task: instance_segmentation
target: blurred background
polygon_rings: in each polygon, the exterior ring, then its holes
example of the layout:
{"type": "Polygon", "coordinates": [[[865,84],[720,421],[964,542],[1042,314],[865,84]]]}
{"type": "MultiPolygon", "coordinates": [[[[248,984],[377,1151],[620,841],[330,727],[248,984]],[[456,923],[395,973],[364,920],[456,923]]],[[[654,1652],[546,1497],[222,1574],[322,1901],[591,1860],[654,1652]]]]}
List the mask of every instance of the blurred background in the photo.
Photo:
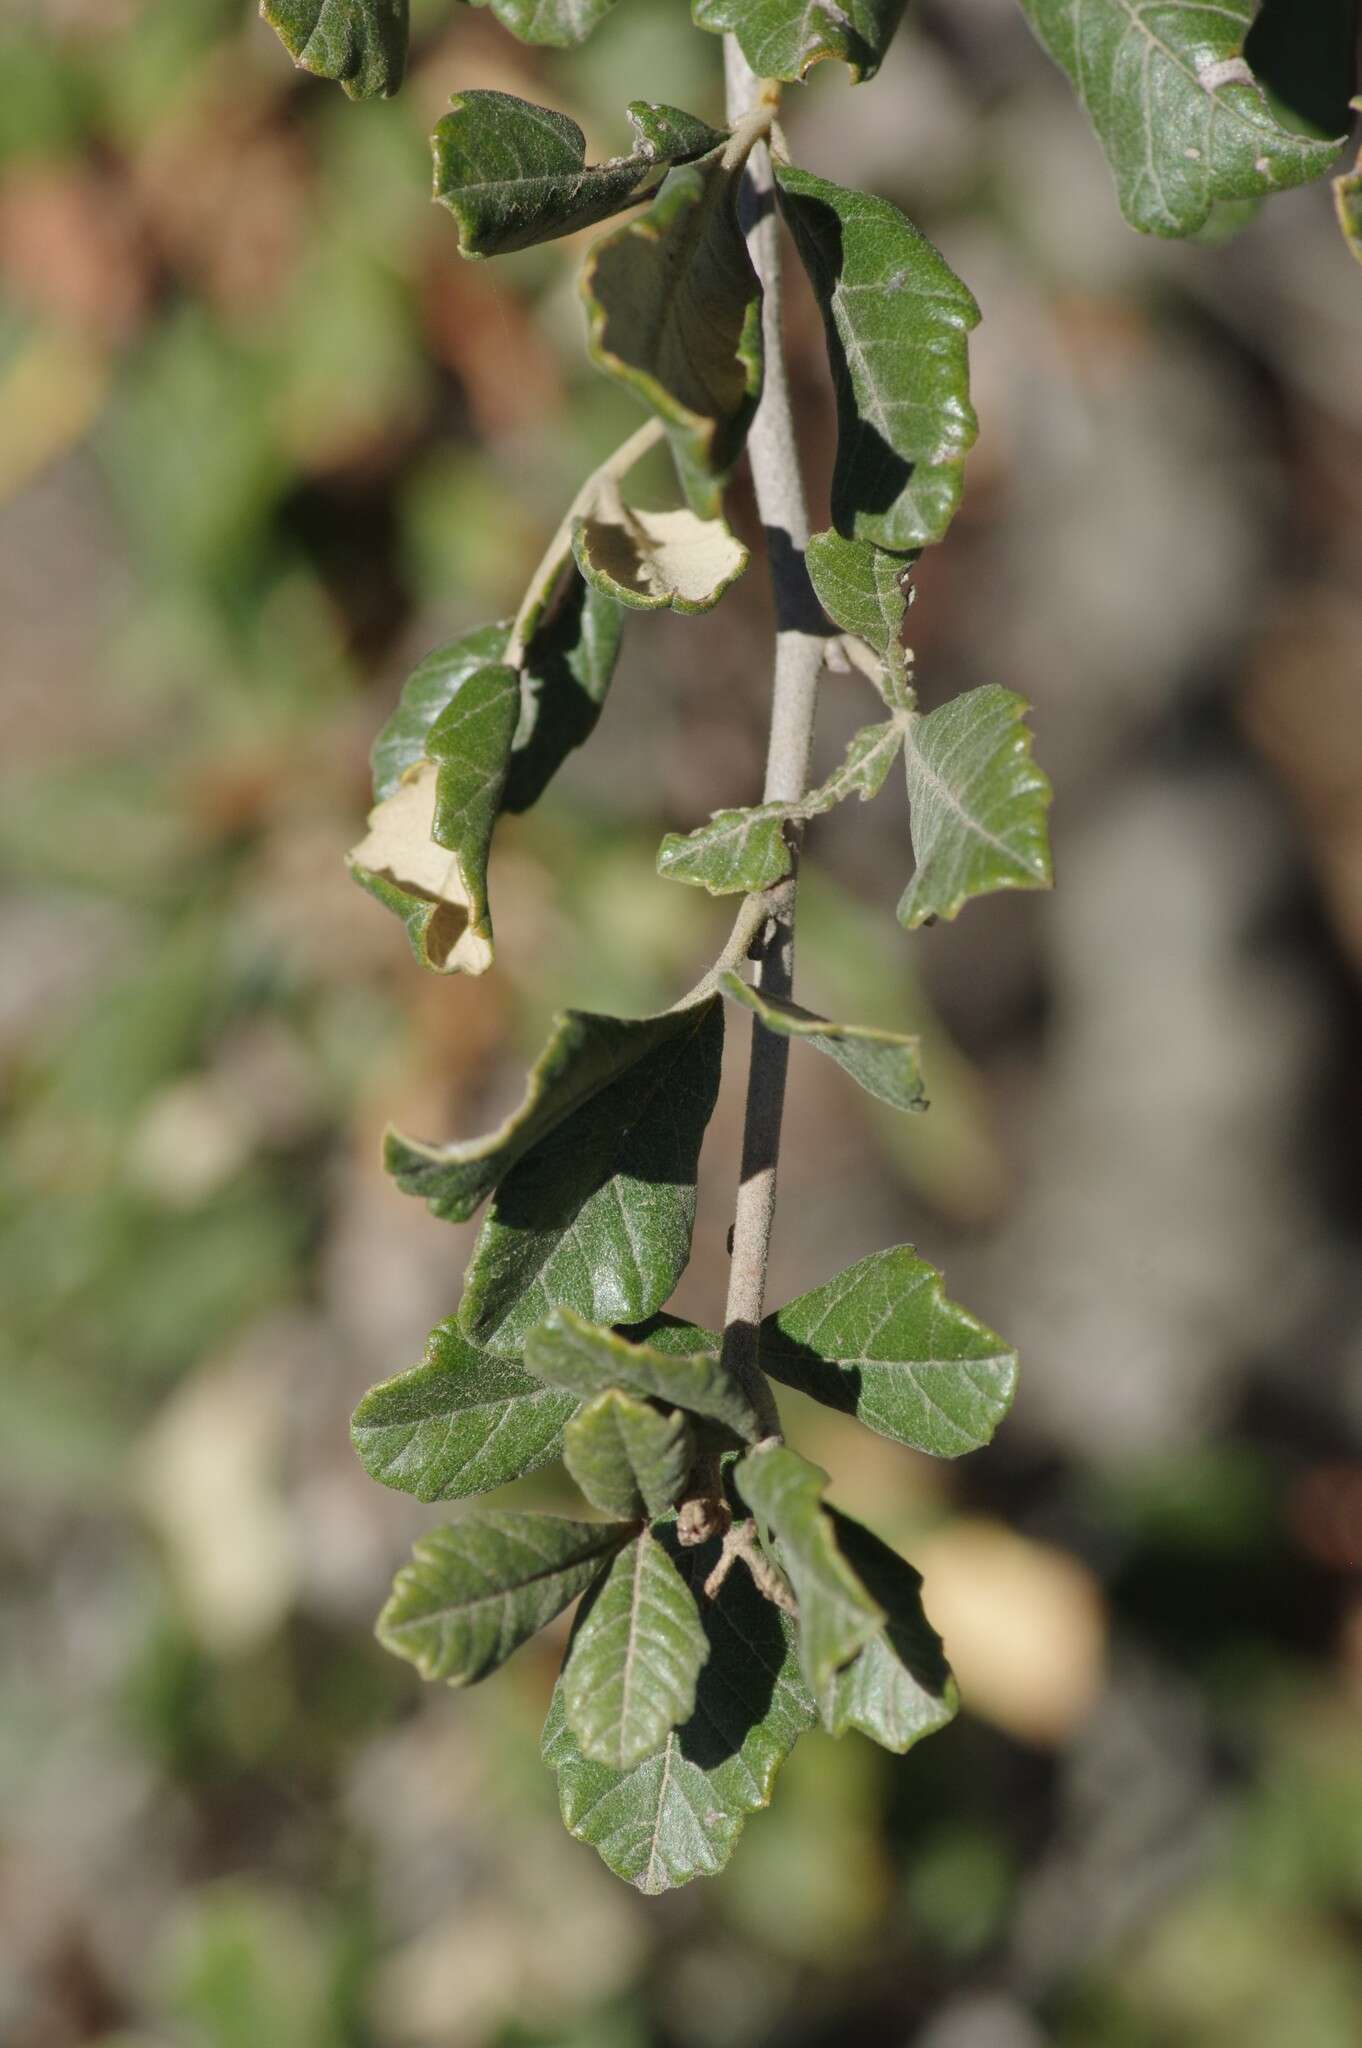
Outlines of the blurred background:
{"type": "MultiPolygon", "coordinates": [[[[772,1301],[891,1241],[914,1241],[1024,1357],[1017,1409],[991,1449],[953,1467],[914,1457],[790,1398],[788,1428],[855,1510],[917,1562],[965,1695],[959,1722],[906,1759],[807,1737],[721,1879],[647,1903],[563,1834],[535,1745],[561,1642],[541,1638],[483,1691],[430,1691],[372,1643],[371,1621],[413,1536],[442,1517],[368,1481],[347,1445],[349,1409],[453,1308],[470,1238],[394,1192],[377,1163],[384,1121],[434,1137],[483,1129],[513,1101],[553,1006],[641,1009],[672,1000],[716,951],[728,911],[653,875],[658,837],[758,792],[769,676],[769,604],[755,572],[706,620],[635,617],[603,724],[533,814],[501,825],[491,875],[500,957],[482,982],[422,977],[393,921],[342,870],[367,808],[366,749],[414,663],[459,628],[507,612],[579,477],[638,417],[585,363],[571,244],[468,266],[428,192],[427,134],[453,88],[492,85],[570,110],[609,155],[635,95],[719,113],[719,49],[676,0],[629,0],[578,56],[530,55],[479,12],[417,4],[413,72],[400,99],[357,107],[296,73],[247,0],[12,0],[0,25],[0,857],[0,1314],[0,2038],[8,2048],[1041,2048],[1355,2048],[1362,2035],[1362,1063],[1362,280],[1319,185],[1189,246],[1146,242],[1123,227],[1095,142],[1010,0],[922,0],[883,75],[851,101],[832,65],[791,98],[791,145],[810,167],[891,196],[932,234],[984,309],[972,356],[982,432],[952,536],[921,565],[911,632],[926,704],[988,681],[1023,691],[1054,786],[1055,896],[978,902],[955,925],[905,937],[892,914],[909,862],[895,795],[816,828],[803,896],[800,994],[839,1015],[924,1031],[933,1113],[900,1122],[795,1050],[772,1301]]],[[[734,1057],[705,1155],[696,1254],[678,1305],[711,1322],[721,1310],[743,1077],[734,1057]]],[[[834,429],[814,309],[795,280],[788,329],[817,524],[824,519],[834,429]]],[[[826,680],[819,761],[868,714],[863,683],[826,680]]],[[[511,1491],[566,1506],[551,1474],[511,1491]]]]}

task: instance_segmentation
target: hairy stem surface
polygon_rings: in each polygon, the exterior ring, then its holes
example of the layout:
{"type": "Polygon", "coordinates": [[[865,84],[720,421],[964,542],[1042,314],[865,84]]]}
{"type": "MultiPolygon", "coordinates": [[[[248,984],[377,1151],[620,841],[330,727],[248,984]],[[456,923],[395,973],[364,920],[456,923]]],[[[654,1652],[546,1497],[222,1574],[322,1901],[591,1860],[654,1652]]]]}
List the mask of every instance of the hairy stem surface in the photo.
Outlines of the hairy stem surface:
{"type": "MultiPolygon", "coordinates": [[[[747,441],[757,503],[765,534],[776,613],[776,648],[764,801],[796,802],[807,792],[818,682],[827,640],[805,565],[808,521],[782,346],[780,245],[769,150],[763,140],[749,154],[740,203],[744,232],[764,290],[765,386],[747,441]]],[[[733,1232],[723,1350],[729,1368],[762,1391],[755,1367],[773,1219],[789,1040],[769,1032],[753,1018],[741,1175],[733,1232]]],[[[791,877],[767,895],[767,918],[756,969],[756,985],[772,995],[789,995],[793,980],[798,844],[802,827],[790,826],[793,857],[791,877]]],[[[754,75],[731,36],[724,37],[728,120],[735,130],[771,99],[771,89],[754,75]]],[[[777,1434],[779,1426],[767,1391],[769,1428],[777,1434]]]]}

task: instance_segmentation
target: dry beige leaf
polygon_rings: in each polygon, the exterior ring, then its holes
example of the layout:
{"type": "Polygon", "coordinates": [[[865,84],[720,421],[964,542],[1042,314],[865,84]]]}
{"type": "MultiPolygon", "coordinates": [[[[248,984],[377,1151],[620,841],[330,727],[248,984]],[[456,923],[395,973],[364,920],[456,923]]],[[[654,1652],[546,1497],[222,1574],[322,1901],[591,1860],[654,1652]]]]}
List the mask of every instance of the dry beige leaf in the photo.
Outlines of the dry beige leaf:
{"type": "Polygon", "coordinates": [[[652,610],[666,608],[689,614],[709,611],[747,566],[749,554],[722,519],[705,520],[685,508],[649,512],[625,504],[619,490],[610,484],[602,490],[590,512],[577,520],[572,546],[583,575],[590,584],[625,607],[652,610]]]}

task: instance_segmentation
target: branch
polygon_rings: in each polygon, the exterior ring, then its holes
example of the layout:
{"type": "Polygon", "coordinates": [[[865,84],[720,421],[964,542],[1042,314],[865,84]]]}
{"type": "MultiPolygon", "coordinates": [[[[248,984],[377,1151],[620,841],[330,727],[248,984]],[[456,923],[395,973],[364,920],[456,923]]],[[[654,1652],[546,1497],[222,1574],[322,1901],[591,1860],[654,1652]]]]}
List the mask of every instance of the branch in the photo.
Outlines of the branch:
{"type": "MultiPolygon", "coordinates": [[[[764,801],[798,803],[807,789],[818,681],[825,655],[827,633],[805,567],[808,521],[782,346],[780,243],[768,146],[759,141],[748,158],[739,209],[754,264],[763,284],[764,387],[747,442],[757,503],[765,534],[776,613],[776,650],[764,801]]],[[[755,1370],[773,1218],[789,1040],[769,1033],[754,1017],[740,1180],[733,1231],[723,1346],[724,1361],[765,1401],[771,1434],[780,1431],[771,1394],[755,1370]]],[[[768,915],[754,979],[762,992],[783,997],[792,991],[798,850],[802,829],[797,823],[791,829],[792,875],[766,897],[768,915]]],[[[772,98],[773,88],[754,76],[731,35],[724,37],[728,120],[735,131],[772,98]]]]}

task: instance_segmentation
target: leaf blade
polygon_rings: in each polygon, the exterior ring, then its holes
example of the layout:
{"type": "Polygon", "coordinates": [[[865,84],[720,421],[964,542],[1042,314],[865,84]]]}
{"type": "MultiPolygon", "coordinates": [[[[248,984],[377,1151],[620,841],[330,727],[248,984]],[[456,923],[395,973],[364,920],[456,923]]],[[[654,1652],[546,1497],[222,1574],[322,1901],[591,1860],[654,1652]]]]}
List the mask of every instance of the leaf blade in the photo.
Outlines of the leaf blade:
{"type": "Polygon", "coordinates": [[[870,79],[877,71],[904,12],[905,0],[776,0],[693,0],[693,18],[697,25],[717,33],[735,32],[745,57],[756,75],[794,83],[803,79],[816,63],[832,59],[847,64],[854,84],[870,79]]]}
{"type": "Polygon", "coordinates": [[[940,1273],[903,1245],[870,1256],[764,1318],[759,1361],[772,1378],[858,1419],[881,1435],[934,1456],[955,1457],[986,1445],[1012,1404],[1017,1382],[1017,1354],[974,1316],[946,1298],[940,1273]]]}
{"type": "Polygon", "coordinates": [[[603,1513],[624,1520],[656,1519],[674,1505],[683,1490],[695,1457],[695,1437],[684,1414],[678,1410],[660,1411],[647,1402],[618,1389],[608,1389],[583,1406],[564,1430],[564,1462],[569,1474],[591,1505],[603,1513]]]}
{"type": "Polygon", "coordinates": [[[546,1382],[588,1397],[615,1387],[723,1424],[741,1441],[755,1442],[761,1434],[760,1419],[748,1397],[714,1351],[681,1349],[663,1349],[660,1344],[633,1342],[611,1330],[598,1327],[568,1307],[557,1308],[528,1338],[525,1353],[526,1366],[546,1382]]]}
{"type": "Polygon", "coordinates": [[[733,1478],[742,1497],[757,1517],[767,1547],[773,1547],[800,1604],[798,1630],[800,1666],[810,1691],[817,1700],[836,1674],[876,1635],[886,1619],[884,1612],[860,1581],[838,1548],[836,1527],[822,1500],[829,1475],[782,1444],[770,1444],[748,1454],[734,1469],[733,1478]]]}
{"type": "Polygon", "coordinates": [[[889,202],[844,188],[793,166],[775,167],[779,199],[822,312],[837,401],[838,443],[832,494],[833,525],[842,536],[900,553],[941,540],[960,501],[965,456],[977,436],[977,421],[969,399],[967,336],[981,316],[972,296],[928,240],[889,202]]]}
{"type": "Polygon", "coordinates": [[[339,82],[349,97],[358,99],[395,94],[403,79],[408,45],[408,0],[260,0],[260,15],[274,29],[297,65],[319,77],[339,82]]]}
{"type": "Polygon", "coordinates": [[[392,1592],[379,1617],[376,1632],[383,1647],[415,1664],[422,1677],[460,1687],[479,1682],[597,1580],[633,1532],[627,1525],[588,1523],[535,1513],[484,1510],[424,1534],[414,1543],[412,1563],[399,1569],[392,1592]]]}
{"type": "Polygon", "coordinates": [[[939,1638],[922,1609],[920,1575],[866,1528],[831,1509],[838,1547],[863,1585],[880,1604],[886,1616],[883,1626],[852,1661],[833,1676],[819,1701],[820,1719],[834,1737],[855,1729],[895,1754],[904,1754],[913,1744],[948,1724],[958,1710],[959,1695],[939,1638]]]}
{"type": "Polygon", "coordinates": [[[573,555],[584,580],[603,597],[627,609],[651,611],[670,609],[684,615],[698,615],[711,610],[747,568],[750,554],[721,518],[703,519],[687,508],[653,511],[627,505],[616,487],[603,489],[594,507],[575,521],[572,539],[573,555]]]}
{"type": "Polygon", "coordinates": [[[562,1455],[563,1429],[577,1406],[576,1396],[552,1388],[506,1359],[490,1357],[470,1346],[451,1317],[431,1332],[423,1363],[372,1388],[358,1404],[351,1422],[351,1441],[371,1478],[426,1502],[454,1499],[489,1491],[537,1469],[562,1455]]]}
{"type": "Polygon", "coordinates": [[[1256,12],[1256,0],[1219,0],[1215,3],[1143,8],[1128,0],[1092,0],[1079,11],[1061,0],[1022,0],[1023,11],[1041,44],[1067,74],[1097,134],[1114,177],[1121,211],[1132,228],[1167,237],[1185,237],[1203,228],[1217,203],[1257,198],[1323,175],[1343,140],[1323,141],[1279,123],[1245,57],[1246,40],[1256,12]]]}
{"type": "Polygon", "coordinates": [[[768,995],[729,970],[719,980],[720,993],[751,1011],[768,1030],[802,1041],[831,1059],[874,1098],[902,1111],[924,1111],[927,1105],[920,1063],[920,1040],[914,1036],[876,1027],[839,1024],[823,1018],[788,999],[768,995]]]}
{"type": "Polygon", "coordinates": [[[904,742],[915,869],[898,906],[898,918],[910,930],[934,918],[953,919],[971,898],[1005,888],[1039,889],[1053,885],[1047,823],[1051,794],[1049,780],[1031,757],[1031,735],[1023,720],[1028,707],[1023,698],[993,684],[963,694],[913,723],[904,742]]]}
{"type": "Polygon", "coordinates": [[[566,1721],[584,1756],[623,1772],[657,1751],[672,1729],[691,1718],[699,1673],[710,1653],[693,1592],[666,1549],[644,1528],[616,1557],[589,1609],[580,1617],[562,1676],[566,1721]]]}

